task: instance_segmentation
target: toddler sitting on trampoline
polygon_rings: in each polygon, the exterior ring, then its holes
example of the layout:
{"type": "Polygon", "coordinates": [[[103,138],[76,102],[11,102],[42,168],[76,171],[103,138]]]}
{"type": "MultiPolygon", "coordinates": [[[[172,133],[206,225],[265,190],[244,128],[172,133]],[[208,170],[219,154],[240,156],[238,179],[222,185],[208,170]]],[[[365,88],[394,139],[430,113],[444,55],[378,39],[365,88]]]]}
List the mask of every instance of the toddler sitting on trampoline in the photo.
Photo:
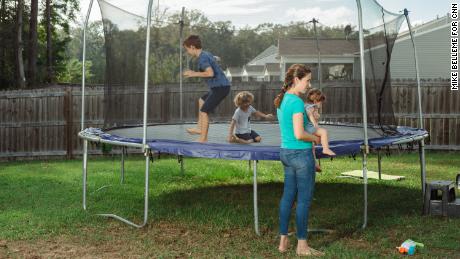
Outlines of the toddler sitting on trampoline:
{"type": "Polygon", "coordinates": [[[329,148],[329,143],[327,130],[318,126],[318,121],[320,117],[319,110],[322,104],[325,100],[325,95],[318,89],[313,88],[307,92],[306,100],[305,104],[305,108],[309,121],[305,129],[307,132],[316,136],[320,137],[320,141],[323,148],[323,154],[331,156],[337,155],[329,148]]]}
{"type": "Polygon", "coordinates": [[[230,126],[228,141],[234,143],[247,144],[255,142],[260,142],[261,138],[255,131],[251,129],[250,124],[250,116],[254,114],[256,116],[267,119],[272,119],[275,117],[271,114],[265,114],[257,110],[251,105],[254,99],[253,94],[247,91],[242,91],[237,94],[234,99],[234,103],[237,108],[234,113],[230,126]]]}

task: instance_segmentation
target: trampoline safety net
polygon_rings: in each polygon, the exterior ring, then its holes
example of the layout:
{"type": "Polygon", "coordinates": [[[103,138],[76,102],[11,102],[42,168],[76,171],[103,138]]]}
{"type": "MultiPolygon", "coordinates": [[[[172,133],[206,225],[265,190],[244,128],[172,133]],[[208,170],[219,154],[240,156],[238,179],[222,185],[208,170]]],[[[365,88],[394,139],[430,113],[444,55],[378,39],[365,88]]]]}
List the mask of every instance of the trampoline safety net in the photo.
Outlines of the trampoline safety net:
{"type": "MultiPolygon", "coordinates": [[[[145,51],[146,42],[147,8],[132,11],[128,2],[117,1],[117,6],[111,0],[98,0],[102,15],[105,40],[106,68],[104,98],[104,128],[139,125],[143,123],[145,51]],[[126,109],[127,105],[131,109],[126,109]]],[[[361,1],[363,17],[363,22],[365,59],[367,96],[367,106],[368,122],[381,128],[385,135],[391,135],[397,122],[394,115],[390,68],[392,53],[398,33],[405,18],[404,14],[397,14],[386,11],[376,0],[361,1]]],[[[358,32],[356,31],[347,37],[348,42],[356,46],[353,53],[355,61],[353,76],[357,81],[361,80],[359,71],[359,49],[358,32]]],[[[155,67],[164,65],[154,60],[155,44],[150,44],[149,70],[152,75],[155,67]]],[[[148,123],[158,121],[158,111],[149,106],[148,113],[148,123]]],[[[150,88],[148,102],[164,102],[164,98],[159,95],[151,94],[155,90],[150,88]]],[[[150,41],[159,40],[154,38],[156,34],[152,32],[150,41]]],[[[361,96],[355,96],[357,103],[361,100],[361,96]]],[[[140,0],[145,2],[144,7],[148,6],[148,0],[140,0]]],[[[152,25],[151,31],[155,30],[156,25],[152,25]]],[[[150,79],[150,85],[156,82],[150,79]]],[[[323,46],[325,49],[331,41],[323,46]]]]}
{"type": "MultiPolygon", "coordinates": [[[[98,0],[99,5],[102,17],[105,42],[106,63],[104,89],[104,127],[116,127],[143,124],[144,87],[144,78],[146,47],[147,12],[148,0],[137,0],[136,5],[130,5],[128,1],[124,2],[107,0],[98,0]],[[131,107],[129,110],[125,107],[131,107]]],[[[150,110],[148,114],[154,114],[150,110]]]]}
{"type": "Polygon", "coordinates": [[[368,123],[378,125],[386,134],[392,134],[397,124],[395,117],[393,108],[392,85],[390,69],[393,48],[401,26],[405,19],[404,14],[397,14],[386,11],[381,5],[374,0],[361,1],[363,21],[364,45],[364,55],[366,75],[365,76],[366,83],[368,123]]]}

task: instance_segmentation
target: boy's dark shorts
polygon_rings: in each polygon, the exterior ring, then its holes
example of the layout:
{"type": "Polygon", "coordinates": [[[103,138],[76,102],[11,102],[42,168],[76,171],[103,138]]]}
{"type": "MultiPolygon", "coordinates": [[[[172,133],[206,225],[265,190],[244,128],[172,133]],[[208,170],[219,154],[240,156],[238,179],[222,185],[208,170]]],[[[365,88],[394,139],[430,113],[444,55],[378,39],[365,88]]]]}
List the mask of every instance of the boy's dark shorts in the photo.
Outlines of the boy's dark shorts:
{"type": "Polygon", "coordinates": [[[255,141],[256,141],[256,138],[260,135],[253,130],[251,130],[251,133],[239,134],[234,134],[239,138],[245,140],[251,140],[251,139],[255,141]]]}
{"type": "Polygon", "coordinates": [[[202,112],[209,113],[213,112],[213,111],[225,97],[229,94],[230,90],[230,86],[223,86],[219,87],[215,87],[211,88],[209,92],[202,96],[201,99],[205,102],[200,110],[202,112]]]}

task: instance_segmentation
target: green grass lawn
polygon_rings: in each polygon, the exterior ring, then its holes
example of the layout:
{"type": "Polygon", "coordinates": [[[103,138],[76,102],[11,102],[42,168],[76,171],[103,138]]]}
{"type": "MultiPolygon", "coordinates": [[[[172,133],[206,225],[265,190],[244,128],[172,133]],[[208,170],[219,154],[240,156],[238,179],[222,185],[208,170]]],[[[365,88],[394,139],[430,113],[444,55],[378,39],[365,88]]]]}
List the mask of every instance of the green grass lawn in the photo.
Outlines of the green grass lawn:
{"type": "MultiPolygon", "coordinates": [[[[126,162],[126,184],[120,185],[120,157],[99,158],[91,157],[88,164],[88,211],[82,209],[82,193],[81,160],[17,162],[0,163],[0,258],[47,257],[147,258],[151,257],[264,258],[277,258],[282,256],[277,252],[278,232],[278,204],[281,196],[283,175],[280,161],[262,161],[258,163],[259,213],[261,236],[256,236],[253,229],[252,176],[246,161],[234,161],[203,159],[185,159],[185,175],[181,175],[180,168],[176,158],[166,157],[151,163],[149,223],[144,229],[136,229],[114,220],[98,217],[96,213],[114,212],[137,222],[142,222],[143,211],[144,159],[138,156],[130,156],[126,162]],[[95,191],[106,184],[110,187],[95,191]]],[[[322,161],[323,174],[318,174],[313,204],[310,215],[310,227],[333,229],[333,234],[310,234],[308,239],[311,246],[326,252],[326,257],[337,258],[364,258],[399,257],[395,247],[408,238],[425,244],[425,249],[417,251],[415,258],[460,258],[460,219],[437,217],[421,216],[422,202],[418,153],[399,153],[383,159],[383,173],[406,176],[402,181],[387,181],[369,180],[369,220],[367,229],[361,230],[363,205],[363,186],[361,180],[336,177],[342,172],[361,168],[361,159],[343,158],[322,161]]],[[[460,153],[427,152],[427,180],[441,179],[453,181],[460,170],[460,153]]],[[[372,155],[369,162],[369,170],[377,171],[377,159],[372,155]]],[[[295,257],[295,251],[292,247],[284,257],[295,257]]],[[[291,245],[296,241],[292,235],[291,245]]]]}

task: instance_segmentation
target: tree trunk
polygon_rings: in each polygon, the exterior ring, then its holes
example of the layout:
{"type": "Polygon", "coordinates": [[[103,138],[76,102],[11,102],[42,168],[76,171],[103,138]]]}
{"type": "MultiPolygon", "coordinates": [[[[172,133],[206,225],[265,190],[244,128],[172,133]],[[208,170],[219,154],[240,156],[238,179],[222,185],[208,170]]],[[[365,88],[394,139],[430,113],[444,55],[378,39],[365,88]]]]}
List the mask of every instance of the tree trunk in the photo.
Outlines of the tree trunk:
{"type": "MultiPolygon", "coordinates": [[[[3,85],[3,75],[6,75],[5,70],[5,64],[6,54],[5,50],[6,50],[4,36],[0,37],[0,55],[1,53],[0,62],[0,73],[2,76],[0,76],[0,83],[2,83],[3,85]]],[[[1,4],[0,19],[0,33],[4,34],[6,33],[4,28],[6,27],[5,23],[6,3],[5,5],[6,0],[2,0],[1,4]]]]}
{"type": "Polygon", "coordinates": [[[18,0],[17,8],[16,27],[16,31],[17,35],[16,40],[16,59],[17,79],[17,83],[19,88],[24,89],[25,87],[25,76],[24,71],[23,54],[22,56],[23,48],[22,34],[23,24],[23,16],[24,0],[18,0]]]}
{"type": "Polygon", "coordinates": [[[5,17],[6,9],[6,1],[4,0],[1,1],[0,17],[0,23],[3,25],[5,17]]]}
{"type": "Polygon", "coordinates": [[[47,62],[46,61],[47,69],[47,82],[50,83],[54,81],[54,71],[53,67],[52,50],[52,30],[51,17],[51,13],[52,9],[51,0],[46,0],[46,30],[47,46],[46,50],[47,62]]]}
{"type": "Polygon", "coordinates": [[[31,0],[31,8],[29,28],[29,41],[28,70],[29,86],[31,87],[35,86],[36,82],[37,66],[38,39],[37,34],[37,30],[38,8],[38,0],[31,0]]]}

